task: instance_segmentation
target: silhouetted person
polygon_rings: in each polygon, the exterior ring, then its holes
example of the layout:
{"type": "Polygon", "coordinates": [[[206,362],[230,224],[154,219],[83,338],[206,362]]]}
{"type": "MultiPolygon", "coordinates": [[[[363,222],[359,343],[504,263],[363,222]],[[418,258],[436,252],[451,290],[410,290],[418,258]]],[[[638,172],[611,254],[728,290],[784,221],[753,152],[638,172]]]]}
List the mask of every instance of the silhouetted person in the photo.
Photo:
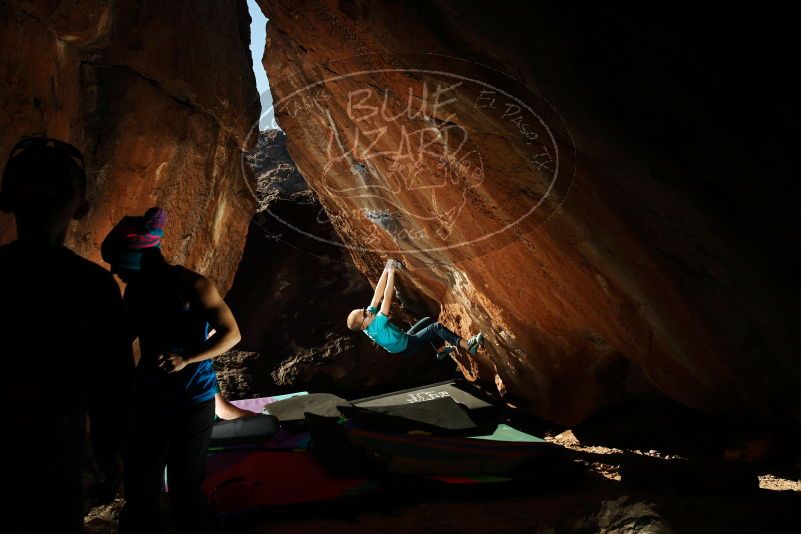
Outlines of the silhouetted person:
{"type": "Polygon", "coordinates": [[[0,451],[3,461],[4,509],[0,515],[3,532],[43,532],[82,532],[84,516],[82,475],[87,413],[90,417],[91,436],[98,465],[106,476],[110,498],[120,477],[118,457],[128,429],[133,363],[126,335],[120,289],[108,271],[68,250],[63,244],[70,221],[85,216],[89,207],[85,198],[86,180],[81,153],[71,145],[46,138],[28,138],[15,145],[5,166],[0,191],[0,209],[15,216],[18,240],[0,247],[0,362],[3,372],[0,393],[4,414],[0,451]]]}
{"type": "Polygon", "coordinates": [[[215,410],[215,396],[219,396],[219,389],[211,360],[234,346],[240,339],[239,330],[232,314],[212,283],[201,275],[179,265],[169,265],[159,249],[166,217],[161,208],[152,208],[142,217],[127,216],[109,233],[101,248],[103,257],[127,284],[124,299],[133,337],[139,338],[142,355],[137,367],[137,390],[134,431],[127,461],[125,483],[127,507],[122,527],[129,531],[148,534],[163,531],[159,505],[164,468],[167,467],[167,484],[173,517],[180,530],[192,534],[207,532],[209,528],[209,511],[201,487],[215,410]]]}

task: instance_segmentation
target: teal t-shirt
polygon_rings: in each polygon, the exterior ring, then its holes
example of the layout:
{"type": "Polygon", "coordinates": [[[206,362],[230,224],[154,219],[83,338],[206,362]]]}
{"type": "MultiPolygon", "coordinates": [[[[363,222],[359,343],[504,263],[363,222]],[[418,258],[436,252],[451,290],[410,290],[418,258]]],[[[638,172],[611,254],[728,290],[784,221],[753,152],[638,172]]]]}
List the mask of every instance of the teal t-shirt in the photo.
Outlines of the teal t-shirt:
{"type": "Polygon", "coordinates": [[[406,349],[408,342],[408,335],[393,323],[389,321],[388,317],[379,311],[372,322],[365,328],[364,332],[376,343],[384,348],[391,353],[396,353],[401,352],[406,349]]]}

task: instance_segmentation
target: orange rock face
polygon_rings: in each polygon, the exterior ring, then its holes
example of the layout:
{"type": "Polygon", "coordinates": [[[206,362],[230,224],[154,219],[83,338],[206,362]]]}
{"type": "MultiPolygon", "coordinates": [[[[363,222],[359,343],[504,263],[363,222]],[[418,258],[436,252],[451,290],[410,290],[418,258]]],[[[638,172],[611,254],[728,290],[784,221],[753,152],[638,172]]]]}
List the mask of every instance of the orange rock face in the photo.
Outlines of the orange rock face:
{"type": "MultiPolygon", "coordinates": [[[[87,217],[75,225],[67,244],[81,255],[99,262],[99,245],[108,230],[125,214],[140,214],[154,204],[166,208],[170,220],[164,245],[165,256],[211,277],[225,291],[230,285],[240,257],[254,204],[240,160],[250,127],[258,118],[258,103],[249,55],[249,18],[244,2],[113,2],[86,0],[77,3],[51,2],[8,2],[0,6],[0,70],[2,74],[0,152],[5,155],[20,136],[44,134],[71,142],[85,151],[88,175],[88,196],[93,208],[87,217]]],[[[0,243],[14,238],[13,220],[4,213],[0,219],[0,243]]]]}
{"type": "MultiPolygon", "coordinates": [[[[259,357],[249,356],[248,361],[235,363],[236,356],[220,360],[219,365],[245,369],[244,375],[253,376],[253,389],[235,388],[241,393],[257,395],[300,390],[324,391],[352,398],[442,381],[453,375],[453,365],[445,361],[435,362],[433,348],[423,348],[403,358],[390,357],[364,334],[355,334],[346,327],[346,318],[351,309],[365,306],[373,296],[373,289],[353,264],[347,250],[341,246],[337,234],[286,151],[284,133],[278,129],[260,132],[258,145],[247,157],[257,180],[258,212],[251,223],[244,252],[232,286],[226,298],[242,332],[241,350],[253,350],[259,357]],[[262,389],[258,384],[271,380],[272,389],[262,389]],[[319,238],[311,239],[296,230],[319,238]]],[[[418,318],[429,313],[424,303],[404,302],[404,311],[413,312],[418,318]]],[[[394,317],[400,327],[412,326],[394,317]]]]}
{"type": "Polygon", "coordinates": [[[737,43],[744,25],[686,27],[676,15],[652,16],[644,12],[572,11],[537,2],[498,4],[459,2],[395,3],[260,1],[269,23],[264,63],[270,77],[278,122],[287,134],[290,154],[317,195],[361,271],[376,281],[387,256],[402,258],[408,268],[400,293],[439,303],[439,319],[465,337],[481,329],[487,343],[475,358],[462,353],[457,358],[465,376],[514,404],[561,423],[576,423],[606,404],[657,390],[690,406],[713,411],[745,406],[785,420],[799,420],[799,335],[790,318],[798,315],[797,286],[780,248],[797,242],[797,231],[778,221],[773,210],[793,209],[796,202],[763,185],[754,170],[779,170],[779,164],[752,156],[756,150],[776,151],[788,142],[761,121],[781,108],[776,102],[737,84],[735,72],[755,68],[783,103],[795,101],[781,76],[736,47],[727,55],[724,44],[737,43]],[[730,113],[745,102],[763,107],[753,117],[730,113]],[[760,131],[743,139],[734,131],[760,131]]]}

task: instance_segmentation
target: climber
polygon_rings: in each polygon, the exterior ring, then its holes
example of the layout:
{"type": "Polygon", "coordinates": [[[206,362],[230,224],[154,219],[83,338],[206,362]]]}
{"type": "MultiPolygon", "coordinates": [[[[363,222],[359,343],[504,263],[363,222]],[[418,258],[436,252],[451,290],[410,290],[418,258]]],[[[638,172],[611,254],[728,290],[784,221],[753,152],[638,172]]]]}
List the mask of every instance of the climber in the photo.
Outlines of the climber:
{"type": "Polygon", "coordinates": [[[133,532],[162,532],[159,504],[163,470],[167,464],[167,480],[173,515],[181,532],[207,532],[210,528],[207,504],[200,489],[215,410],[224,418],[230,418],[232,405],[219,407],[221,398],[211,359],[232,348],[241,337],[234,317],[212,283],[201,275],[179,265],[169,265],[161,252],[160,245],[167,217],[161,208],[151,208],[141,217],[126,216],[115,226],[102,243],[101,253],[114,272],[127,284],[123,298],[131,327],[130,340],[139,337],[141,356],[137,369],[136,409],[131,444],[125,466],[126,511],[121,523],[133,532]]]}
{"type": "Polygon", "coordinates": [[[428,317],[422,319],[405,332],[389,320],[390,309],[394,291],[395,273],[402,263],[390,258],[377,284],[372,301],[368,307],[351,311],[347,319],[348,328],[355,331],[363,331],[376,343],[392,354],[409,354],[426,343],[436,343],[439,347],[436,353],[437,360],[443,359],[458,347],[467,350],[471,355],[475,355],[483,340],[483,336],[480,332],[466,341],[440,323],[434,322],[428,317]],[[443,348],[443,342],[447,342],[443,348]]]}

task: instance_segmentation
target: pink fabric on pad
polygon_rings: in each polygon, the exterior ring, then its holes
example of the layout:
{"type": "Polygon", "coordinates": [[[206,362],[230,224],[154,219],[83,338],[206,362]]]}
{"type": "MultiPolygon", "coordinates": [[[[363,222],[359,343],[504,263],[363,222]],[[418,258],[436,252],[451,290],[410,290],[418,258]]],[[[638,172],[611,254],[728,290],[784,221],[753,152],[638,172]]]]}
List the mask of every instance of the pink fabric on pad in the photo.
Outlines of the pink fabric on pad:
{"type": "Polygon", "coordinates": [[[256,413],[261,413],[264,406],[271,403],[296,396],[309,394],[305,391],[290,394],[250,399],[236,400],[229,401],[234,405],[244,410],[247,410],[256,413]]]}

